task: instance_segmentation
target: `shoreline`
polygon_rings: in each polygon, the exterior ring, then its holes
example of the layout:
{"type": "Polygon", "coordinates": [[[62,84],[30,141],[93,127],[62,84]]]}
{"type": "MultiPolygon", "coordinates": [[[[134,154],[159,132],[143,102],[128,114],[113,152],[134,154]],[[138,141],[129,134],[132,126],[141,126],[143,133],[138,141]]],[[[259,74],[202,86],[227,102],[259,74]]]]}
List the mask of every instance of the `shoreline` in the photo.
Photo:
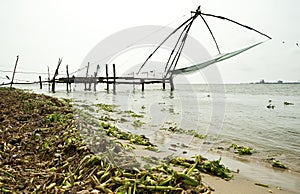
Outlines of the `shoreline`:
{"type": "Polygon", "coordinates": [[[264,185],[264,184],[245,177],[238,174],[235,174],[235,178],[229,181],[225,181],[217,177],[213,177],[209,175],[204,175],[202,180],[216,190],[211,193],[216,194],[229,194],[236,193],[251,194],[255,193],[260,194],[268,193],[283,194],[293,194],[297,191],[290,191],[280,187],[272,185],[264,185]],[[255,184],[261,184],[264,186],[257,185],[255,184]]]}
{"type": "MultiPolygon", "coordinates": [[[[211,184],[212,188],[215,184],[216,189],[216,193],[232,193],[233,190],[235,190],[239,193],[270,193],[270,189],[272,191],[271,193],[282,193],[291,194],[299,191],[300,173],[291,172],[290,170],[276,169],[269,166],[265,166],[260,163],[255,163],[254,161],[240,160],[230,157],[222,156],[222,163],[230,169],[234,171],[239,171],[238,173],[234,173],[234,178],[226,183],[215,177],[204,175],[204,181],[207,177],[207,182],[211,184]],[[262,187],[258,185],[255,185],[255,183],[264,184],[262,185],[267,185],[270,187],[262,187]],[[218,188],[223,188],[222,192],[218,192],[218,188]]],[[[212,154],[206,155],[204,156],[210,159],[213,159],[221,155],[216,155],[212,154]]]]}
{"type": "MultiPolygon", "coordinates": [[[[204,182],[206,183],[213,188],[217,190],[211,193],[255,193],[253,192],[262,193],[270,193],[269,189],[270,190],[275,193],[294,193],[289,191],[283,186],[275,184],[270,183],[270,188],[266,188],[259,186],[258,186],[253,183],[259,182],[263,184],[267,184],[263,182],[264,181],[250,179],[246,176],[244,176],[245,171],[246,168],[240,168],[240,174],[234,173],[234,177],[233,180],[229,181],[225,181],[222,179],[216,178],[216,177],[205,174],[202,173],[204,182]],[[280,190],[279,191],[276,187],[278,186],[283,188],[284,189],[280,190]]],[[[228,167],[232,170],[236,170],[231,167],[238,168],[235,166],[240,165],[235,162],[231,162],[235,160],[232,158],[228,158],[225,156],[226,157],[222,157],[222,159],[221,163],[228,167]]],[[[212,158],[216,159],[221,156],[216,155],[211,157],[210,156],[208,157],[211,161],[212,158]]],[[[256,163],[252,165],[255,166],[255,165],[259,167],[256,163]]],[[[288,175],[287,177],[283,177],[283,179],[288,178],[288,175]]],[[[248,170],[251,170],[251,168],[248,168],[248,170]]],[[[273,169],[269,169],[267,170],[271,170],[273,169]]],[[[253,166],[252,168],[255,169],[253,166]]],[[[285,176],[284,174],[281,175],[285,176]]],[[[207,157],[206,155],[204,156],[207,157]]]]}

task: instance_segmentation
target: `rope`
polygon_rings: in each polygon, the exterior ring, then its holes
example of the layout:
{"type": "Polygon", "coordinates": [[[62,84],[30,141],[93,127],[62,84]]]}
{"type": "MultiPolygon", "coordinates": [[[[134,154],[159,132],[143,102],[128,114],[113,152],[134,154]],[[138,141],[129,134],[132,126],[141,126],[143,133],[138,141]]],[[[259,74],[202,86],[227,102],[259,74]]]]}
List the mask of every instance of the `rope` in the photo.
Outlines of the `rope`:
{"type": "MultiPolygon", "coordinates": [[[[39,74],[39,75],[43,74],[47,74],[49,73],[39,72],[31,72],[21,71],[17,71],[14,73],[25,74],[39,74]]],[[[9,73],[13,72],[14,71],[6,70],[0,70],[0,72],[9,73]]]]}
{"type": "Polygon", "coordinates": [[[270,39],[272,39],[271,37],[255,29],[248,26],[235,21],[222,16],[219,16],[211,14],[201,13],[201,15],[209,16],[214,17],[221,19],[226,20],[241,26],[246,28],[250,30],[252,30],[270,39]]]}
{"type": "Polygon", "coordinates": [[[204,22],[210,33],[214,41],[216,46],[219,53],[220,55],[221,53],[219,47],[215,38],[213,34],[211,29],[210,28],[208,24],[202,15],[200,13],[200,16],[204,22]]]}
{"type": "Polygon", "coordinates": [[[165,42],[176,32],[182,27],[188,23],[188,22],[194,18],[194,17],[195,16],[191,17],[183,23],[168,35],[160,44],[149,56],[139,69],[137,73],[139,74],[139,73],[143,67],[144,67],[147,62],[152,56],[165,42]]]}

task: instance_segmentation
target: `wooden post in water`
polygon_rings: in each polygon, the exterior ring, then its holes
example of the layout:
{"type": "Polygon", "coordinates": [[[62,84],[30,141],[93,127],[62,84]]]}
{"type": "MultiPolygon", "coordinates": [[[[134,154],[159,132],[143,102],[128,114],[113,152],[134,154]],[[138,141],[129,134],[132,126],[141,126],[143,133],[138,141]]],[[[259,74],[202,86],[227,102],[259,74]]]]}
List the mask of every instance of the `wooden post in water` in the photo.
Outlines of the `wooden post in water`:
{"type": "MultiPolygon", "coordinates": [[[[88,77],[89,63],[89,62],[88,62],[86,74],[86,81],[88,77]]],[[[84,90],[87,90],[87,86],[86,85],[87,83],[85,81],[84,86],[84,90]]]]}
{"type": "Polygon", "coordinates": [[[115,64],[113,64],[113,90],[115,93],[116,89],[116,73],[115,64]]]}
{"type": "Polygon", "coordinates": [[[18,55],[16,60],[13,73],[11,83],[10,88],[12,88],[12,86],[14,78],[17,65],[19,57],[19,55],[18,55]]]}
{"type": "Polygon", "coordinates": [[[58,71],[62,61],[62,58],[59,58],[58,64],[54,75],[52,81],[52,92],[55,93],[55,79],[58,74],[58,71]]]}
{"type": "Polygon", "coordinates": [[[98,63],[96,70],[96,72],[94,74],[94,91],[96,91],[97,77],[98,72],[100,68],[99,64],[98,63]]]}
{"type": "Polygon", "coordinates": [[[39,79],[40,89],[42,89],[42,83],[41,76],[39,76],[39,79]]]}
{"type": "Polygon", "coordinates": [[[163,85],[163,90],[165,90],[165,78],[163,78],[162,83],[163,81],[162,87],[163,85]]]}
{"type": "Polygon", "coordinates": [[[132,72],[133,82],[132,86],[133,84],[133,91],[135,91],[135,85],[134,76],[134,72],[132,72]]]}
{"type": "Polygon", "coordinates": [[[47,66],[48,68],[48,91],[50,91],[50,73],[49,66],[47,66]]]}
{"type": "Polygon", "coordinates": [[[144,91],[144,79],[139,80],[141,81],[142,87],[142,91],[144,91]]]}
{"type": "Polygon", "coordinates": [[[107,85],[106,90],[107,88],[107,92],[109,92],[109,85],[108,72],[108,64],[106,64],[106,75],[107,85]]]}
{"type": "Polygon", "coordinates": [[[173,78],[171,75],[170,78],[169,77],[171,91],[174,91],[174,87],[173,78]]]}
{"type": "Polygon", "coordinates": [[[91,88],[93,76],[91,75],[88,80],[89,80],[89,86],[88,90],[91,91],[91,88]]]}
{"type": "Polygon", "coordinates": [[[69,76],[68,65],[66,65],[67,81],[66,88],[67,92],[71,91],[71,85],[69,76]],[[70,85],[70,90],[69,88],[70,85]]]}

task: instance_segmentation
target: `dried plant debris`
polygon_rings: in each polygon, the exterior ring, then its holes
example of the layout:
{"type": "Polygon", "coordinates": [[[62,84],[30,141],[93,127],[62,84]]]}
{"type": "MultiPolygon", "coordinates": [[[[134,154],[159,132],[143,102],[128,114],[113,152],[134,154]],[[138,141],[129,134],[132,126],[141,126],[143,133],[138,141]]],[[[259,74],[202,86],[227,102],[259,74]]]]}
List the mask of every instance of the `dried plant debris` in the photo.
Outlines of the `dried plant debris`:
{"type": "Polygon", "coordinates": [[[255,183],[255,185],[267,188],[269,188],[269,185],[261,183],[255,183]]]}
{"type": "MultiPolygon", "coordinates": [[[[112,125],[101,123],[100,128],[105,131],[91,129],[88,127],[79,132],[77,128],[77,123],[72,116],[69,102],[43,95],[39,95],[15,89],[0,88],[0,111],[1,115],[0,128],[0,193],[75,193],[80,191],[84,193],[188,193],[210,193],[211,188],[203,184],[200,172],[210,173],[225,178],[230,178],[229,170],[220,164],[220,160],[210,162],[200,156],[196,156],[194,160],[190,159],[176,158],[154,167],[142,168],[138,165],[128,167],[115,165],[119,161],[111,162],[107,157],[109,152],[122,155],[124,146],[119,142],[113,141],[106,137],[106,132],[110,135],[127,139],[132,142],[149,146],[154,146],[144,137],[122,132],[112,125]],[[93,149],[100,155],[95,155],[92,149],[87,148],[91,140],[98,149],[93,149]],[[84,137],[85,141],[81,137],[90,133],[96,134],[89,139],[84,137]],[[181,170],[174,170],[174,165],[179,165],[181,170]]],[[[125,155],[121,162],[129,163],[135,158],[125,155]]],[[[82,126],[88,126],[89,122],[82,120],[82,126]]],[[[88,116],[83,111],[77,113],[88,116]]]]}

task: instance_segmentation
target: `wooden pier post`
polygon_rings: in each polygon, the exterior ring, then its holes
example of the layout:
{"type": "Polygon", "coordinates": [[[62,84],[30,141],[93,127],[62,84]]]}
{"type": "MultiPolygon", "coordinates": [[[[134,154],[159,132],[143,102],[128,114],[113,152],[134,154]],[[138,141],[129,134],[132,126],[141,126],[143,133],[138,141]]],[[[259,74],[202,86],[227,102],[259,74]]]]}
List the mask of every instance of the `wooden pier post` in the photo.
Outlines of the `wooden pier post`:
{"type": "Polygon", "coordinates": [[[135,87],[134,76],[134,72],[132,72],[133,82],[132,86],[133,84],[133,91],[135,91],[135,87]]]}
{"type": "Polygon", "coordinates": [[[107,87],[106,88],[108,92],[109,90],[109,85],[108,72],[108,64],[106,64],[106,77],[107,83],[107,87]]]}
{"type": "MultiPolygon", "coordinates": [[[[89,65],[89,62],[88,62],[86,74],[86,80],[88,76],[89,65]]],[[[86,85],[87,83],[85,81],[84,86],[84,90],[87,90],[87,86],[86,85]]]]}
{"type": "Polygon", "coordinates": [[[19,58],[19,55],[18,55],[16,60],[13,73],[11,83],[10,88],[12,88],[12,86],[14,79],[16,69],[19,58]]]}
{"type": "Polygon", "coordinates": [[[48,90],[50,93],[50,73],[49,66],[47,66],[48,70],[48,90]]]}
{"type": "Polygon", "coordinates": [[[71,85],[69,76],[68,65],[66,65],[67,81],[66,88],[67,92],[71,91],[71,85]],[[70,90],[69,88],[70,85],[70,90]]]}
{"type": "Polygon", "coordinates": [[[169,78],[171,91],[174,91],[174,87],[173,78],[172,76],[169,78]]]}
{"type": "Polygon", "coordinates": [[[52,92],[55,93],[55,79],[58,74],[58,71],[62,61],[62,58],[59,58],[58,64],[54,75],[52,81],[52,92]]]}
{"type": "Polygon", "coordinates": [[[40,89],[42,89],[42,83],[41,76],[39,76],[39,79],[40,89]]]}
{"type": "Polygon", "coordinates": [[[163,78],[162,82],[163,90],[165,90],[165,79],[163,78]]]}
{"type": "Polygon", "coordinates": [[[142,91],[144,91],[144,86],[145,82],[144,84],[144,79],[139,80],[141,81],[142,87],[142,91]]]}
{"type": "Polygon", "coordinates": [[[91,91],[91,87],[93,78],[92,74],[88,80],[89,80],[89,86],[88,90],[91,91]]]}
{"type": "Polygon", "coordinates": [[[100,68],[99,64],[98,63],[96,70],[96,72],[94,74],[94,91],[96,91],[97,77],[98,72],[100,68]]]}
{"type": "Polygon", "coordinates": [[[113,90],[115,93],[116,89],[116,73],[115,64],[113,64],[113,90]]]}

